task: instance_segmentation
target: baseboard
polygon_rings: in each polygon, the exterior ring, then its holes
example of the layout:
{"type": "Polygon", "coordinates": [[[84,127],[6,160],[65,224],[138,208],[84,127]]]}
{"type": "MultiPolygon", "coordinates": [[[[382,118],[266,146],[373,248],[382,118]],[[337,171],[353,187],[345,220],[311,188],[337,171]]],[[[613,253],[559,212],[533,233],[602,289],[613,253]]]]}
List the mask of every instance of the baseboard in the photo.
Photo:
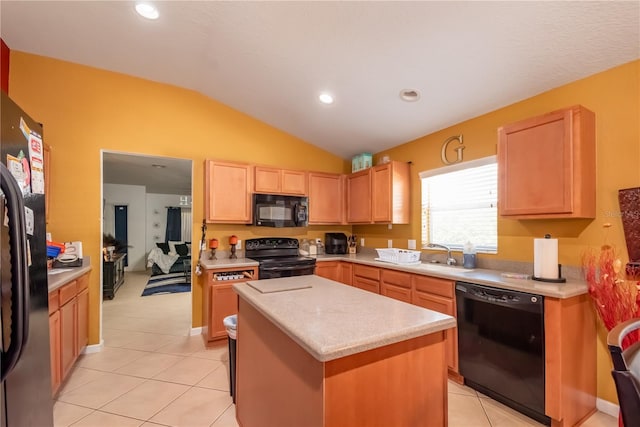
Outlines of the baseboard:
{"type": "Polygon", "coordinates": [[[102,341],[98,344],[88,345],[82,350],[81,354],[87,354],[96,353],[102,351],[104,347],[104,340],[100,340],[102,341]]]}
{"type": "Polygon", "coordinates": [[[193,336],[201,334],[203,331],[203,327],[192,327],[190,331],[190,336],[193,336]]]}
{"type": "Polygon", "coordinates": [[[613,403],[597,397],[596,403],[596,407],[599,411],[607,414],[617,418],[619,413],[619,406],[613,403]]]}

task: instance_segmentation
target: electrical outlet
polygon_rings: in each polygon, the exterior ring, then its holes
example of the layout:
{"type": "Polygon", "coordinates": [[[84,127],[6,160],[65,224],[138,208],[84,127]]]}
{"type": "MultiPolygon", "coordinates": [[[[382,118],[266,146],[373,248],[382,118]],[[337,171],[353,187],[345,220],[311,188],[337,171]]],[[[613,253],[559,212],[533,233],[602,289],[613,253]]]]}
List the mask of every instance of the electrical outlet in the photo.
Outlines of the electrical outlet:
{"type": "Polygon", "coordinates": [[[365,240],[366,239],[362,238],[360,240],[360,246],[363,247],[365,246],[365,240]]]}
{"type": "Polygon", "coordinates": [[[409,239],[408,242],[408,249],[411,250],[415,250],[416,248],[416,240],[412,239],[409,239]]]}
{"type": "Polygon", "coordinates": [[[388,248],[392,248],[393,246],[393,240],[389,239],[388,242],[388,248]]]}
{"type": "Polygon", "coordinates": [[[388,229],[391,230],[392,230],[393,227],[391,223],[389,224],[388,225],[388,229]]]}
{"type": "Polygon", "coordinates": [[[238,239],[237,242],[236,248],[237,250],[241,250],[242,248],[242,240],[238,239]]]}

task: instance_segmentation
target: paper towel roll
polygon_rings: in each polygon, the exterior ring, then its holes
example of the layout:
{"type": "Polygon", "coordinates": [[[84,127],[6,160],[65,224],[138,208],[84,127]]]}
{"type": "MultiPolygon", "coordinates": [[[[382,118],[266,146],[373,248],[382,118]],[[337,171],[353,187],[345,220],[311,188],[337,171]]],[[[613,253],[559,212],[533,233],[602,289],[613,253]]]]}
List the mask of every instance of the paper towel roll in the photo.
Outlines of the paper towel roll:
{"type": "Polygon", "coordinates": [[[558,262],[558,239],[542,238],[536,238],[534,241],[534,277],[545,279],[559,279],[558,262]]]}

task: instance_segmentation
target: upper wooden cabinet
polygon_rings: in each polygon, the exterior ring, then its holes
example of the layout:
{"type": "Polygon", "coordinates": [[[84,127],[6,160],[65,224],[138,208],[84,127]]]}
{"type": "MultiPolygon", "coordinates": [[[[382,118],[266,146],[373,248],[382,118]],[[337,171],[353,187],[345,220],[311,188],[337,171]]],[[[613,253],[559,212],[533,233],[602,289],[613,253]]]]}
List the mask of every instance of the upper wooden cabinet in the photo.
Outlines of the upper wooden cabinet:
{"type": "Polygon", "coordinates": [[[309,203],[309,224],[341,224],[345,223],[344,175],[315,172],[308,173],[309,203]]]}
{"type": "Polygon", "coordinates": [[[595,179],[596,175],[595,144],[595,114],[581,106],[575,106],[504,126],[498,129],[499,211],[500,215],[515,218],[595,218],[595,179]]]}
{"type": "Polygon", "coordinates": [[[207,222],[214,223],[251,223],[251,190],[253,179],[253,167],[247,164],[233,163],[205,160],[205,217],[207,222]]]}
{"type": "Polygon", "coordinates": [[[384,223],[405,224],[409,222],[410,204],[410,174],[409,163],[394,161],[389,163],[376,166],[369,169],[351,174],[347,178],[347,191],[348,195],[347,218],[347,223],[384,223]]]}
{"type": "Polygon", "coordinates": [[[255,184],[254,188],[256,193],[279,194],[302,195],[307,195],[307,179],[306,172],[300,171],[271,168],[255,166],[255,184]]]}

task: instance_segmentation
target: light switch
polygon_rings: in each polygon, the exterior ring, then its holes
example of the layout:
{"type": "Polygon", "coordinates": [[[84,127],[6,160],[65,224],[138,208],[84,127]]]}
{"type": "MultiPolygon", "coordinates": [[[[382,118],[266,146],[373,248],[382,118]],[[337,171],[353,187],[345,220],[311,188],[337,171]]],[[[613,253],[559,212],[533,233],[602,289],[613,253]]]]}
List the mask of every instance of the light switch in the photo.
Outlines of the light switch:
{"type": "Polygon", "coordinates": [[[237,242],[236,248],[237,250],[241,250],[242,248],[242,240],[238,239],[237,242]]]}
{"type": "Polygon", "coordinates": [[[388,248],[392,248],[393,246],[393,242],[390,238],[388,241],[388,248]]]}
{"type": "Polygon", "coordinates": [[[362,238],[360,240],[360,246],[363,247],[365,246],[365,240],[366,239],[362,238]]]}
{"type": "Polygon", "coordinates": [[[408,242],[408,249],[411,250],[415,250],[416,248],[416,240],[414,239],[409,239],[408,242]]]}

